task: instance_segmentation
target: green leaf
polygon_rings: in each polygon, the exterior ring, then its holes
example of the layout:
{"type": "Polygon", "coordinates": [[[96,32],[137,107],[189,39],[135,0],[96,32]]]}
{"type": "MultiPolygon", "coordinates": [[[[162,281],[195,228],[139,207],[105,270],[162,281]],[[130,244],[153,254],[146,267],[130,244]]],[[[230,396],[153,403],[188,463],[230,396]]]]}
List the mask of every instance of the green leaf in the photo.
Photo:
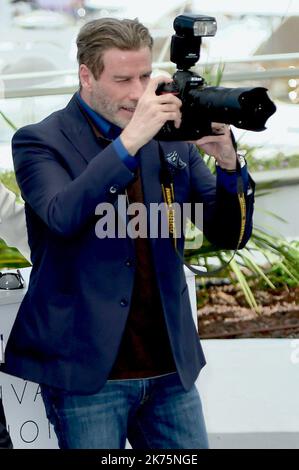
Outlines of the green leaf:
{"type": "Polygon", "coordinates": [[[261,276],[269,286],[270,288],[275,289],[275,286],[271,281],[266,275],[263,271],[254,260],[250,254],[249,250],[246,255],[243,251],[242,256],[243,258],[246,262],[249,268],[251,269],[261,276]]]}
{"type": "Polygon", "coordinates": [[[250,307],[256,311],[258,313],[260,313],[260,308],[257,304],[251,289],[244,275],[240,269],[237,262],[233,259],[230,264],[232,269],[234,272],[238,280],[240,286],[250,307]]]}
{"type": "Polygon", "coordinates": [[[0,110],[0,114],[4,120],[12,129],[16,131],[17,129],[17,128],[9,118],[0,110]]]}

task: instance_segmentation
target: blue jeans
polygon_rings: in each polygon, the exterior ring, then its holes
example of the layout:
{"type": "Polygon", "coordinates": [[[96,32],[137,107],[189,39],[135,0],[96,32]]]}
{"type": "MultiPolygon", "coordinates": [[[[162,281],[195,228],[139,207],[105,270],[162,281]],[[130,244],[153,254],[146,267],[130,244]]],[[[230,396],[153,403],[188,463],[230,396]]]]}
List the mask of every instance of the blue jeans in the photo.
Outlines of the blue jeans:
{"type": "Polygon", "coordinates": [[[98,393],[90,395],[76,395],[46,386],[41,387],[48,418],[54,426],[57,435],[60,448],[67,449],[124,449],[127,438],[133,449],[198,449],[209,448],[200,398],[195,385],[187,392],[183,389],[177,373],[154,378],[119,380],[107,381],[105,385],[98,393]]]}

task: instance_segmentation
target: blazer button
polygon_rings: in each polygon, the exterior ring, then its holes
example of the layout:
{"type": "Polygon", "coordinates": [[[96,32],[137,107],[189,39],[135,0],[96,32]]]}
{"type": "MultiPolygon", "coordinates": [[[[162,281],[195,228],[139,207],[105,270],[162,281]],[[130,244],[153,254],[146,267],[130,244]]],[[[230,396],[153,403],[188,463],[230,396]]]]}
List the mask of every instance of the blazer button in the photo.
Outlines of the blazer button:
{"type": "Polygon", "coordinates": [[[122,300],[121,298],[120,304],[122,307],[126,307],[128,304],[128,300],[124,298],[122,300]]]}
{"type": "Polygon", "coordinates": [[[129,259],[128,258],[125,262],[125,266],[128,267],[132,267],[132,263],[133,264],[131,260],[129,259]]]}
{"type": "Polygon", "coordinates": [[[119,186],[117,185],[112,185],[109,190],[110,193],[113,194],[117,193],[117,192],[119,188],[119,186]]]}

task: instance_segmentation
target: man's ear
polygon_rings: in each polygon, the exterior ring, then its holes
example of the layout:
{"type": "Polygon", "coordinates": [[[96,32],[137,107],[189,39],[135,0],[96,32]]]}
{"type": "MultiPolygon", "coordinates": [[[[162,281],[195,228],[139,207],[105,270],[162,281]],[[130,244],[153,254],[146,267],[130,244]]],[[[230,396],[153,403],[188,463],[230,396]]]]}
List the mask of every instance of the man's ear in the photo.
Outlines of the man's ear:
{"type": "Polygon", "coordinates": [[[92,77],[93,77],[92,73],[88,67],[84,64],[81,64],[79,68],[79,75],[81,87],[87,91],[91,91],[92,83],[92,77]]]}

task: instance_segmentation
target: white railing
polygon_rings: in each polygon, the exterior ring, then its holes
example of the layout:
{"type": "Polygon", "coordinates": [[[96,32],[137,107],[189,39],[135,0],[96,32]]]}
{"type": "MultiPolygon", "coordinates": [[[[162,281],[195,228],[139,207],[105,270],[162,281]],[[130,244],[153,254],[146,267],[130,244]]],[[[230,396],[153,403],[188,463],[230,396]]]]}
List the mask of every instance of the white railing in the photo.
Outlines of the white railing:
{"type": "MultiPolygon", "coordinates": [[[[76,78],[78,73],[77,69],[62,70],[0,75],[0,97],[2,88],[2,98],[16,98],[40,96],[72,94],[77,90],[78,86],[76,78]],[[15,80],[52,79],[61,77],[68,78],[70,82],[63,85],[51,84],[28,87],[13,88],[7,87],[7,84],[15,80]]],[[[258,70],[250,70],[231,72],[223,72],[222,78],[222,82],[256,81],[260,82],[265,80],[281,78],[299,78],[299,67],[291,65],[299,62],[299,53],[289,53],[287,54],[282,54],[260,55],[231,59],[223,61],[224,65],[235,64],[250,64],[257,63],[263,66],[258,70]],[[274,63],[289,64],[289,66],[265,69],[263,68],[266,63],[274,63]]],[[[175,65],[171,62],[153,62],[153,69],[175,70],[175,65]]],[[[219,64],[221,60],[217,61],[199,62],[195,68],[198,73],[203,69],[207,67],[212,67],[219,64]]]]}

